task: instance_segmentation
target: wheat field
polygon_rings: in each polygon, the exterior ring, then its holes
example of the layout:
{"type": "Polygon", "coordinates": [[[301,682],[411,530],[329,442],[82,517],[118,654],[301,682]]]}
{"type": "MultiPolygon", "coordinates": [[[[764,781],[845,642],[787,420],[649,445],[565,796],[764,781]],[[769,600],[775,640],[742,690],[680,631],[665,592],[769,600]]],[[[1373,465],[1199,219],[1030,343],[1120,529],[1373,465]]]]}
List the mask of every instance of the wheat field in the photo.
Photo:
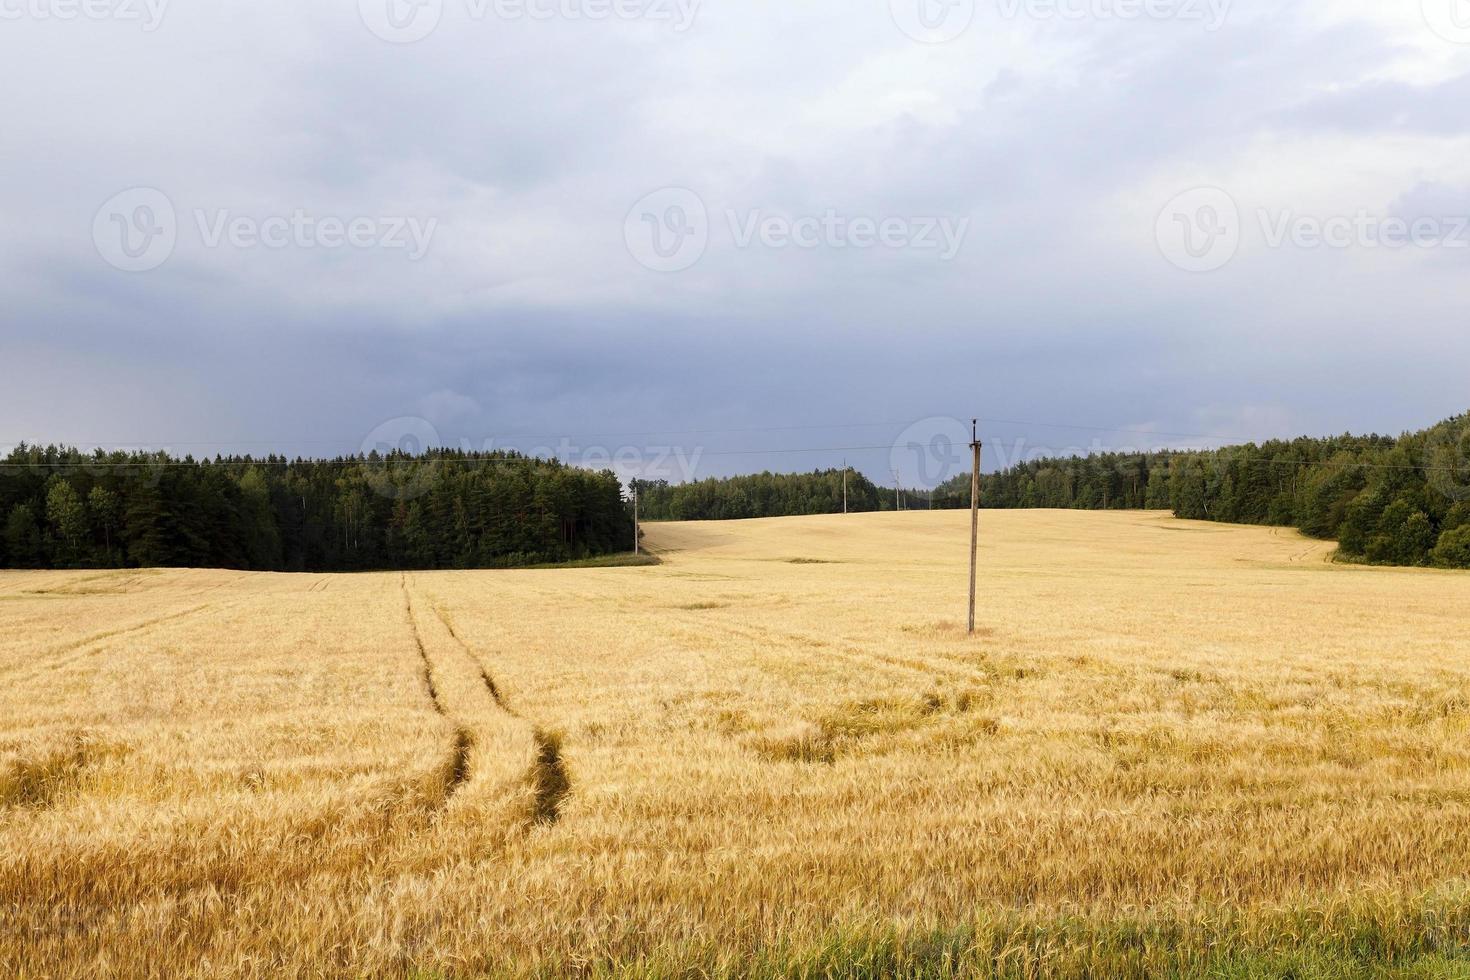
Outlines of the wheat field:
{"type": "Polygon", "coordinates": [[[979,636],[964,633],[969,514],[953,511],[649,527],[660,567],[312,576],[189,571],[0,572],[0,975],[15,977],[884,976],[1470,976],[1470,575],[1334,565],[1330,547],[1287,531],[1180,522],[1161,514],[998,512],[984,514],[979,636]]]}

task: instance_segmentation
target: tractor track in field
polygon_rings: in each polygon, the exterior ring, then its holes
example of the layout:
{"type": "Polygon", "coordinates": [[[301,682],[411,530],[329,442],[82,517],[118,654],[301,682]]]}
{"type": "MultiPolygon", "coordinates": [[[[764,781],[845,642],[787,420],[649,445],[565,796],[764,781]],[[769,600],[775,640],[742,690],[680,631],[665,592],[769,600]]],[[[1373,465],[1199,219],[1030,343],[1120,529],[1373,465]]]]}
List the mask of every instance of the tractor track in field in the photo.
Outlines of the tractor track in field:
{"type": "Polygon", "coordinates": [[[482,661],[473,651],[465,640],[461,637],[450,619],[436,601],[430,604],[439,620],[462,651],[478,672],[490,696],[500,708],[515,717],[520,717],[509,705],[482,661]]]}
{"type": "Polygon", "coordinates": [[[462,637],[440,605],[431,598],[430,607],[464,655],[477,671],[489,695],[498,707],[512,717],[530,726],[536,754],[525,778],[534,793],[529,822],[534,825],[551,826],[560,820],[562,808],[571,791],[571,779],[562,752],[562,740],[560,735],[533,724],[510,705],[482,660],[462,637]]]}
{"type": "Polygon", "coordinates": [[[135,587],[145,582],[149,574],[140,570],[114,569],[90,574],[81,574],[67,581],[42,588],[27,588],[20,594],[36,597],[93,597],[127,595],[138,591],[135,587]]]}
{"type": "Polygon", "coordinates": [[[534,800],[531,817],[533,823],[544,826],[554,825],[560,820],[562,807],[571,791],[571,781],[561,752],[561,738],[536,728],[533,735],[536,746],[536,758],[528,775],[534,794],[534,800]]]}
{"type": "MultiPolygon", "coordinates": [[[[984,672],[953,655],[942,653],[931,654],[938,662],[931,663],[917,657],[880,653],[844,639],[823,640],[820,649],[824,656],[830,655],[867,670],[879,669],[904,680],[928,680],[944,679],[959,682],[984,680],[984,672]]],[[[731,635],[759,644],[768,643],[774,638],[811,646],[811,637],[802,633],[759,626],[743,626],[727,623],[717,623],[718,629],[731,635]]],[[[680,611],[672,611],[668,613],[683,624],[698,627],[707,633],[712,624],[709,619],[680,611]]]]}
{"type": "Polygon", "coordinates": [[[245,572],[225,581],[220,582],[197,591],[191,594],[198,595],[203,595],[215,592],[249,580],[254,573],[245,572]]]}
{"type": "MultiPolygon", "coordinates": [[[[454,737],[448,760],[443,769],[444,785],[439,807],[446,806],[457,792],[471,778],[470,757],[474,742],[472,732],[466,727],[456,722],[454,737]]],[[[406,577],[402,575],[400,583],[404,599],[405,613],[422,666],[421,677],[433,710],[441,717],[454,722],[446,709],[435,681],[433,664],[422,639],[406,577]]]]}
{"type": "Polygon", "coordinates": [[[111,629],[90,635],[84,638],[58,645],[40,656],[41,660],[72,653],[59,661],[22,664],[0,673],[0,678],[5,678],[8,683],[25,683],[43,675],[65,669],[91,655],[90,648],[110,640],[139,634],[197,614],[212,609],[221,608],[214,604],[207,603],[154,618],[128,626],[111,629]],[[21,677],[12,676],[26,666],[32,666],[32,671],[21,677]]]}
{"type": "MultiPolygon", "coordinates": [[[[1273,526],[1269,531],[1273,538],[1285,541],[1296,538],[1292,545],[1306,544],[1305,550],[1290,554],[1286,560],[1288,564],[1299,564],[1318,559],[1325,563],[1331,563],[1332,548],[1329,543],[1307,539],[1298,532],[1273,526]]],[[[1239,560],[1246,561],[1257,560],[1248,556],[1239,560]]]]}

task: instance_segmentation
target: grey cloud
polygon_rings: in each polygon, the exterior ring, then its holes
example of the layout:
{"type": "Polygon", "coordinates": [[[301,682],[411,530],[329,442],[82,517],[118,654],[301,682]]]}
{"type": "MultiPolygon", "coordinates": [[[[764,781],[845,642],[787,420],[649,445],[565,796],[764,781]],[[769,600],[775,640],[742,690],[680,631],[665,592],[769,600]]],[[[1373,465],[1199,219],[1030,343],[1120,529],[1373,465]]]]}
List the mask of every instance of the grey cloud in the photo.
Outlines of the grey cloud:
{"type": "MultiPolygon", "coordinates": [[[[984,13],[965,37],[932,50],[913,44],[890,23],[884,4],[707,4],[687,35],[645,24],[469,23],[457,16],[419,45],[389,46],[366,32],[351,4],[226,3],[175,7],[149,36],[112,25],[8,24],[0,39],[0,79],[28,96],[6,103],[0,140],[10,179],[0,188],[0,439],[96,439],[345,453],[386,419],[423,414],[450,440],[634,432],[766,429],[697,437],[709,472],[829,465],[834,454],[715,455],[757,449],[841,449],[894,438],[902,426],[789,430],[790,426],[914,420],[945,414],[1251,436],[1409,427],[1464,409],[1454,365],[1470,352],[1453,317],[1464,288],[1435,263],[1373,274],[1290,255],[1246,256],[1210,277],[1182,275],[1158,254],[1153,217],[1174,192],[1233,171],[1255,147],[1338,134],[1371,142],[1387,131],[1443,147],[1466,136],[1467,73],[1435,83],[1392,77],[1409,41],[1335,12],[1330,2],[1240,3],[1215,34],[1180,24],[1002,22],[984,13]],[[442,223],[423,262],[387,253],[207,248],[185,230],[175,254],[157,271],[130,275],[107,266],[91,240],[92,214],[110,196],[134,184],[166,190],[186,224],[194,207],[261,216],[301,208],[328,215],[422,213],[442,223]],[[891,250],[738,248],[719,226],[702,261],[674,276],[642,269],[623,243],[623,220],[636,199],[669,184],[697,190],[718,227],[726,210],[867,217],[941,215],[972,222],[953,262],[891,250]]],[[[1400,210],[1455,206],[1470,172],[1387,173],[1379,201],[1400,210]]],[[[1060,448],[1091,445],[1093,431],[1002,425],[995,437],[1060,448]]],[[[881,477],[886,455],[872,450],[853,461],[881,477]]]]}

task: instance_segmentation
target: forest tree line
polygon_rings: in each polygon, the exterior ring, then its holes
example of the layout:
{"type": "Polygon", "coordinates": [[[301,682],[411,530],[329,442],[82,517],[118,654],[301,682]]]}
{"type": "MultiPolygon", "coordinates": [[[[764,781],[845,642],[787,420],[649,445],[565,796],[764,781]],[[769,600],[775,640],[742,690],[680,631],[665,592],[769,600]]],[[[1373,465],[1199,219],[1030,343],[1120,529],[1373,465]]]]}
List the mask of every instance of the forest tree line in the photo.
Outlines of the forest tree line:
{"type": "MultiPolygon", "coordinates": [[[[805,474],[776,474],[768,472],[724,478],[713,478],[682,484],[672,484],[667,481],[634,480],[632,486],[638,497],[640,518],[651,521],[708,521],[844,513],[844,474],[840,468],[805,474]]],[[[881,510],[886,500],[892,509],[891,491],[886,493],[857,471],[848,471],[846,488],[847,510],[853,514],[881,510]]]]}
{"type": "MultiPolygon", "coordinates": [[[[175,566],[297,571],[498,567],[561,561],[631,550],[632,522],[617,477],[511,453],[432,452],[421,456],[350,457],[327,461],[237,457],[198,461],[159,454],[92,453],[21,445],[0,463],[0,566],[25,568],[175,566]]],[[[1344,558],[1372,563],[1470,568],[1470,414],[1417,433],[1273,441],[1215,450],[1101,454],[1032,460],[982,477],[982,503],[986,508],[1168,509],[1181,518],[1296,527],[1311,537],[1339,540],[1344,558]]],[[[843,469],[804,474],[757,474],[692,482],[633,481],[644,520],[721,520],[825,514],[969,506],[969,474],[960,475],[932,491],[883,489],[855,470],[843,469]]]]}
{"type": "MultiPolygon", "coordinates": [[[[1343,558],[1374,564],[1470,568],[1470,415],[1462,415],[1423,431],[1392,437],[1375,435],[1279,440],[1213,450],[1098,455],[1028,462],[982,479],[984,505],[996,508],[1169,509],[1180,518],[1234,523],[1295,527],[1311,537],[1338,541],[1343,558]]],[[[941,495],[968,491],[966,476],[940,488],[941,495]]]]}
{"type": "Polygon", "coordinates": [[[633,524],[617,476],[510,453],[468,453],[441,449],[420,455],[350,457],[327,460],[233,457],[199,461],[156,453],[81,453],[73,449],[21,445],[0,462],[0,568],[211,567],[263,571],[338,571],[504,567],[571,560],[633,550],[633,524]]]}
{"type": "MultiPolygon", "coordinates": [[[[881,488],[857,470],[848,469],[844,491],[844,471],[839,468],[806,473],[784,474],[766,472],[675,484],[665,481],[632,480],[632,488],[639,496],[640,516],[647,521],[709,521],[851,513],[864,513],[913,509],[938,509],[960,505],[956,495],[920,489],[881,488]]],[[[965,480],[963,505],[969,507],[969,482],[965,480]]]]}
{"type": "MultiPolygon", "coordinates": [[[[1169,450],[1038,459],[982,476],[982,506],[993,509],[1171,510],[1181,518],[1237,523],[1295,527],[1314,538],[1339,540],[1343,558],[1370,563],[1470,568],[1470,415],[1462,415],[1421,432],[1392,437],[1375,435],[1281,440],[1206,451],[1169,450]]],[[[663,482],[636,482],[642,514],[647,520],[714,520],[843,513],[842,469],[805,474],[759,474],[673,485],[663,482]]],[[[969,507],[971,475],[964,473],[930,491],[880,488],[854,470],[848,474],[848,511],[969,507]]]]}

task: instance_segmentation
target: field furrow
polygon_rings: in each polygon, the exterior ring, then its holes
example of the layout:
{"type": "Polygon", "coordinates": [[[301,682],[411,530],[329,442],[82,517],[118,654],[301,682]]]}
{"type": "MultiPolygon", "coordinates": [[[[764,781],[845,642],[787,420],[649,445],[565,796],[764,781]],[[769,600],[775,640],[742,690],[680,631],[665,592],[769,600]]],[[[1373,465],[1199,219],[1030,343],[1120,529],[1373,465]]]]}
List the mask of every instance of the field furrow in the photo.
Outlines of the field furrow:
{"type": "Polygon", "coordinates": [[[9,679],[19,684],[31,680],[49,670],[64,670],[75,662],[79,657],[65,658],[51,663],[51,658],[57,657],[80,650],[84,651],[110,640],[145,632],[178,620],[204,612],[212,608],[209,604],[201,604],[183,610],[152,618],[131,625],[104,630],[61,645],[32,657],[28,657],[25,662],[11,665],[8,670],[0,674],[0,680],[9,679]],[[24,667],[31,667],[30,672],[22,673],[24,667]],[[8,679],[6,674],[19,675],[8,679]]]}

